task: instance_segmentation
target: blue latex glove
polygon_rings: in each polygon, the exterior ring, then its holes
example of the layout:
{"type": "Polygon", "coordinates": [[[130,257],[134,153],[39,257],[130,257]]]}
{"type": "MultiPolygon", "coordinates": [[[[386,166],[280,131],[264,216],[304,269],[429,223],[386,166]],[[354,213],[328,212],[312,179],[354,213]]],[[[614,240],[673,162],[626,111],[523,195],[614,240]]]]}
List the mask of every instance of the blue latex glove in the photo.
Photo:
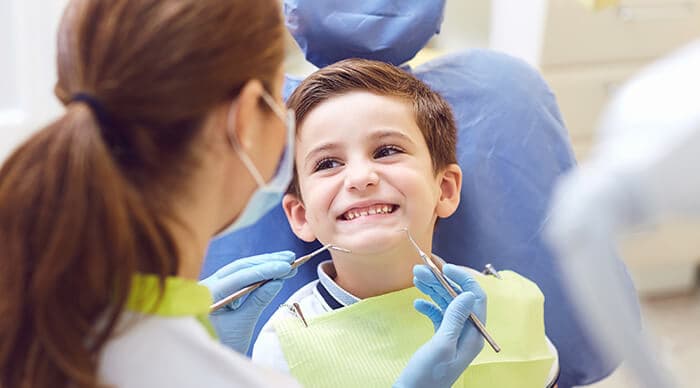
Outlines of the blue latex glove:
{"type": "Polygon", "coordinates": [[[287,279],[296,275],[296,269],[292,269],[290,265],[296,257],[294,253],[290,251],[277,252],[239,259],[223,267],[199,283],[206,286],[211,290],[214,301],[218,301],[239,290],[253,283],[267,279],[276,279],[264,285],[234,302],[210,314],[209,318],[221,342],[236,351],[245,354],[250,344],[254,328],[263,310],[272,300],[282,287],[283,279],[287,279]]]}
{"type": "Polygon", "coordinates": [[[468,318],[470,312],[474,312],[482,322],[486,323],[486,296],[478,284],[464,269],[447,263],[443,269],[448,278],[461,288],[462,292],[453,300],[428,268],[423,265],[414,266],[414,284],[424,293],[430,296],[436,304],[420,299],[415,301],[414,305],[417,310],[428,317],[433,323],[436,331],[434,336],[415,353],[393,387],[450,387],[464,371],[483,348],[484,340],[468,318]]]}

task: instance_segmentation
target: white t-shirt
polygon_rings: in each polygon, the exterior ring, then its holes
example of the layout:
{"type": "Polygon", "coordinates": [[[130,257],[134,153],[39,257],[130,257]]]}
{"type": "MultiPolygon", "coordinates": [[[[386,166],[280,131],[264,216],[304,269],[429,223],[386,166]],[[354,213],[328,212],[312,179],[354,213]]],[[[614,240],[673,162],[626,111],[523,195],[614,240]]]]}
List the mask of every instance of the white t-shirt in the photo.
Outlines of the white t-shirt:
{"type": "Polygon", "coordinates": [[[129,312],[125,312],[120,325],[121,329],[108,341],[100,355],[98,373],[101,383],[122,388],[161,387],[175,388],[182,387],[300,387],[291,377],[251,363],[249,359],[234,352],[210,337],[204,327],[193,316],[177,317],[167,317],[129,312]]]}
{"type": "MultiPolygon", "coordinates": [[[[318,265],[317,270],[319,278],[307,284],[290,296],[283,306],[277,310],[263,327],[253,347],[252,358],[254,363],[289,374],[290,370],[286,360],[278,337],[274,327],[274,321],[293,317],[300,319],[289,307],[294,303],[298,303],[305,319],[312,318],[361,300],[338,286],[333,279],[335,275],[335,269],[331,261],[324,261],[318,265]]],[[[556,357],[549,374],[546,387],[552,387],[556,382],[559,376],[558,351],[547,337],[548,346],[556,357]]],[[[477,271],[467,268],[473,274],[481,276],[477,271]]]]}

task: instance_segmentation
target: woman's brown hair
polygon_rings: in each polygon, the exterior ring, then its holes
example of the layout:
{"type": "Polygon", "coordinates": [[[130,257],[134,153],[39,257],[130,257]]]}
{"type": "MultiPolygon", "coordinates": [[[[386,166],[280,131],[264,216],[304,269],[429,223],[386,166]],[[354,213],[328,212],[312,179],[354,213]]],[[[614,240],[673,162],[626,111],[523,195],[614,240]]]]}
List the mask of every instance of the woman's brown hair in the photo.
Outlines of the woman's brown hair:
{"type": "Polygon", "coordinates": [[[197,161],[193,148],[205,116],[218,105],[236,96],[247,80],[258,79],[270,91],[284,55],[282,18],[276,1],[166,0],[71,0],[65,12],[58,35],[58,81],[55,94],[66,106],[66,113],[19,147],[5,162],[0,170],[0,387],[90,387],[99,385],[97,370],[99,353],[112,333],[123,309],[134,273],[153,273],[161,277],[177,274],[179,262],[176,244],[165,225],[175,218],[168,201],[197,161]]]}
{"type": "MultiPolygon", "coordinates": [[[[434,171],[438,172],[449,164],[457,163],[456,150],[456,126],[452,111],[448,103],[436,92],[432,90],[424,83],[411,74],[393,65],[377,61],[357,58],[340,61],[318,70],[302,81],[290,96],[287,102],[288,107],[294,110],[297,124],[297,136],[303,125],[304,119],[314,108],[328,99],[355,91],[365,91],[382,96],[397,97],[409,103],[413,109],[416,122],[426,141],[431,157],[434,171]]],[[[298,182],[298,177],[296,167],[294,177],[287,191],[301,198],[298,182]]]]}

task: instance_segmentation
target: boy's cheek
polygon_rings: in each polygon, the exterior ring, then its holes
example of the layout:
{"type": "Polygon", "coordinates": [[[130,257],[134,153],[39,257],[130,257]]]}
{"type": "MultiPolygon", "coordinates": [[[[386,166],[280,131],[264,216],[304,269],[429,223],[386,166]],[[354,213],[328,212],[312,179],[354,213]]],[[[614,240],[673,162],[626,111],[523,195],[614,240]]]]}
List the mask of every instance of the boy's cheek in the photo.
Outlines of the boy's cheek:
{"type": "Polygon", "coordinates": [[[324,185],[319,184],[314,186],[310,186],[302,192],[302,196],[307,211],[307,215],[310,219],[313,218],[313,221],[318,222],[331,217],[331,210],[334,197],[324,185]]]}

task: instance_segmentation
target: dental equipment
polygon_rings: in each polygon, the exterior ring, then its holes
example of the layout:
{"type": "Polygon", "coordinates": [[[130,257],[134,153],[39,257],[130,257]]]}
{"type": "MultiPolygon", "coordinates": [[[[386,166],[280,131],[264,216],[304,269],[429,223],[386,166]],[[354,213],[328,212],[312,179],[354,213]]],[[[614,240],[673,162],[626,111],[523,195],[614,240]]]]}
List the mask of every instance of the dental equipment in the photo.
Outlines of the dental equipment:
{"type": "MultiPolygon", "coordinates": [[[[210,306],[210,313],[216,311],[225,306],[237,300],[271,281],[273,279],[266,279],[247,286],[237,291],[215,303],[210,306]]],[[[350,253],[351,251],[331,244],[327,244],[322,247],[304,256],[298,258],[291,263],[291,268],[294,269],[302,265],[315,256],[329,249],[346,253],[350,253]]]]}
{"type": "MultiPolygon", "coordinates": [[[[403,228],[400,230],[406,232],[409,240],[418,253],[422,260],[449,294],[454,298],[458,296],[458,294],[449,283],[447,278],[439,267],[435,263],[431,257],[421,250],[411,235],[407,228],[403,228]]],[[[499,346],[488,332],[483,324],[473,312],[470,311],[469,318],[480,333],[489,344],[494,351],[498,353],[501,349],[499,346]]]]}
{"type": "Polygon", "coordinates": [[[308,324],[303,314],[300,306],[299,303],[295,302],[294,302],[292,306],[296,315],[300,318],[303,323],[305,327],[308,327],[308,324]]]}
{"type": "Polygon", "coordinates": [[[492,264],[488,263],[489,264],[486,264],[483,271],[482,272],[487,275],[491,275],[497,278],[498,279],[502,279],[501,275],[498,272],[492,264]]]}

